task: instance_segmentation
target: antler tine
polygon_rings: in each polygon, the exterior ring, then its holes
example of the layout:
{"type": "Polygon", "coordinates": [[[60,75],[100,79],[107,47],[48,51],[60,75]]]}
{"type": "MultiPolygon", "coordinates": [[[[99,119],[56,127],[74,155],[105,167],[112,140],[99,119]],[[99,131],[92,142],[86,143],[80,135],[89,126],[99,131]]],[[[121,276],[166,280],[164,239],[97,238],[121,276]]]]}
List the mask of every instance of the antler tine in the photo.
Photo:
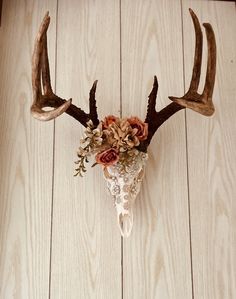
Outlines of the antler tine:
{"type": "Polygon", "coordinates": [[[211,25],[208,23],[204,23],[205,30],[207,38],[208,50],[207,71],[203,93],[199,95],[198,90],[201,72],[203,39],[202,32],[199,21],[195,13],[190,8],[189,10],[193,21],[196,39],[195,40],[195,46],[194,63],[190,85],[190,86],[187,92],[184,96],[179,98],[175,97],[169,97],[173,102],[157,113],[155,109],[156,99],[156,94],[152,91],[149,97],[147,116],[145,122],[148,122],[148,135],[147,139],[141,142],[139,148],[142,151],[146,151],[151,140],[156,131],[166,120],[178,111],[185,108],[189,108],[206,116],[211,116],[214,112],[214,106],[212,101],[212,97],[215,80],[216,68],[216,44],[214,32],[211,25]],[[150,97],[153,94],[155,98],[150,97]]]}
{"type": "Polygon", "coordinates": [[[200,23],[196,15],[190,7],[189,11],[194,25],[195,35],[195,49],[194,60],[194,64],[192,72],[192,77],[191,79],[189,88],[187,92],[183,97],[179,98],[169,96],[169,99],[178,103],[182,105],[179,101],[183,99],[184,98],[188,98],[190,97],[194,99],[192,100],[196,100],[201,96],[197,94],[197,92],[199,84],[201,72],[202,58],[203,38],[202,29],[201,31],[200,23]]]}
{"type": "Polygon", "coordinates": [[[153,120],[153,116],[155,116],[156,112],[155,105],[156,107],[156,100],[158,89],[158,81],[156,76],[154,76],[154,81],[152,90],[150,94],[149,95],[148,100],[147,113],[145,121],[147,123],[151,123],[152,118],[153,120]]]}
{"type": "Polygon", "coordinates": [[[216,44],[214,32],[212,26],[208,23],[204,23],[203,25],[205,28],[207,38],[208,48],[208,55],[207,68],[205,84],[203,92],[203,95],[204,99],[209,98],[211,99],[212,97],[215,82],[216,68],[216,44]]]}
{"type": "MultiPolygon", "coordinates": [[[[51,86],[50,69],[48,57],[47,41],[47,37],[46,32],[42,35],[42,54],[41,59],[42,77],[42,81],[44,93],[46,95],[53,94],[52,88],[51,86]]],[[[40,71],[39,74],[40,76],[40,71]]]]}
{"type": "Polygon", "coordinates": [[[199,22],[197,17],[191,9],[189,9],[193,22],[195,30],[196,37],[195,54],[193,71],[190,86],[188,92],[184,96],[179,98],[175,97],[169,97],[169,99],[186,108],[189,108],[205,116],[210,116],[215,112],[214,106],[212,100],[212,95],[214,86],[216,70],[216,43],[214,33],[212,28],[209,23],[204,23],[203,25],[205,28],[207,38],[208,50],[208,54],[207,69],[204,90],[202,94],[199,94],[197,91],[199,83],[201,70],[202,44],[202,34],[199,22]]]}
{"type": "Polygon", "coordinates": [[[190,85],[189,90],[196,91],[197,91],[199,84],[201,71],[202,59],[203,38],[203,36],[199,21],[196,15],[193,11],[192,9],[189,9],[193,22],[195,31],[195,45],[194,63],[190,85]]]}
{"type": "Polygon", "coordinates": [[[91,115],[95,126],[99,123],[96,112],[96,107],[95,96],[96,86],[91,89],[93,94],[92,99],[90,98],[91,105],[89,114],[86,113],[81,109],[70,103],[72,102],[71,98],[67,101],[59,97],[53,93],[51,85],[50,74],[50,70],[48,57],[47,42],[47,30],[49,26],[50,20],[49,13],[47,12],[42,22],[36,39],[35,44],[32,60],[32,77],[33,99],[33,103],[31,107],[31,113],[36,119],[46,121],[54,119],[60,115],[65,112],[80,122],[84,126],[86,127],[91,115]],[[43,108],[45,107],[53,107],[54,109],[50,111],[44,111],[43,108]],[[42,94],[41,81],[41,74],[42,76],[42,82],[44,94],[42,94]]]}
{"type": "Polygon", "coordinates": [[[40,76],[41,64],[42,46],[42,39],[43,31],[44,33],[47,29],[49,25],[50,20],[49,13],[47,12],[41,24],[35,43],[34,50],[32,58],[32,80],[33,100],[33,105],[31,106],[31,110],[32,114],[34,113],[36,108],[38,108],[37,105],[38,100],[41,96],[42,95],[41,84],[40,76]]]}
{"type": "Polygon", "coordinates": [[[40,27],[38,35],[36,40],[35,45],[32,61],[32,78],[33,94],[33,98],[34,102],[31,108],[32,115],[36,118],[40,120],[45,120],[45,121],[53,119],[60,115],[67,110],[71,103],[71,100],[67,101],[57,108],[51,111],[43,111],[42,109],[44,106],[46,101],[46,97],[52,95],[51,84],[50,85],[49,65],[47,57],[47,49],[46,34],[50,21],[49,13],[47,12],[44,18],[40,27]],[[43,85],[45,96],[42,95],[41,82],[40,78],[42,68],[43,70],[43,85]]]}
{"type": "Polygon", "coordinates": [[[156,130],[157,125],[157,121],[159,121],[159,118],[157,117],[156,104],[156,100],[158,89],[158,81],[156,76],[154,76],[154,78],[153,87],[151,92],[148,97],[147,114],[146,113],[145,123],[148,123],[148,136],[146,140],[142,141],[141,142],[139,146],[139,150],[145,152],[156,130]]]}
{"type": "Polygon", "coordinates": [[[97,83],[98,81],[96,80],[93,84],[93,85],[90,91],[89,104],[89,116],[93,123],[93,125],[97,127],[99,123],[99,121],[97,111],[95,95],[96,91],[97,83]]]}

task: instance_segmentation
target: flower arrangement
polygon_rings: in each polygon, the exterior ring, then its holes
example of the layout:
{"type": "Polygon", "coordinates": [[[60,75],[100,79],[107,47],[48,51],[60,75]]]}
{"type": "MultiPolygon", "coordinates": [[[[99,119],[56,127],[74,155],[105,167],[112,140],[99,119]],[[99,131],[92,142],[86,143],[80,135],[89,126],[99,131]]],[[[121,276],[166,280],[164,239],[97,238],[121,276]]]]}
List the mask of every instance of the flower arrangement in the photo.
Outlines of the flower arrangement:
{"type": "Polygon", "coordinates": [[[105,167],[116,164],[119,160],[119,163],[125,165],[129,163],[130,158],[139,152],[137,148],[142,140],[147,139],[148,131],[148,124],[143,122],[137,117],[123,118],[119,118],[113,115],[108,115],[104,120],[100,122],[97,128],[94,128],[92,121],[88,121],[84,136],[81,140],[81,145],[77,153],[79,160],[74,163],[78,164],[75,175],[82,175],[86,170],[85,163],[88,163],[90,155],[95,155],[95,162],[92,166],[99,164],[103,165],[105,167]]]}

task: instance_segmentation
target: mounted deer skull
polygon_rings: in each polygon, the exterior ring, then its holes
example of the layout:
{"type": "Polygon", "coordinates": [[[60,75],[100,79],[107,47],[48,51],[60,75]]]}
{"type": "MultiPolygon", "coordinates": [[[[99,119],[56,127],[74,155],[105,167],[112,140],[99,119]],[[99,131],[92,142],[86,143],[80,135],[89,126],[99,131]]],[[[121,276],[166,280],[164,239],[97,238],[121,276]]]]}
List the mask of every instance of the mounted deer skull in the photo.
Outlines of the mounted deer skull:
{"type": "Polygon", "coordinates": [[[47,47],[47,30],[50,22],[50,18],[48,12],[44,17],[36,39],[32,61],[32,72],[33,104],[31,108],[31,113],[36,119],[46,121],[54,119],[65,112],[77,120],[86,128],[85,137],[82,141],[83,146],[80,147],[78,153],[79,159],[78,163],[77,174],[80,174],[86,170],[84,164],[90,154],[96,154],[96,164],[103,164],[104,177],[107,182],[108,189],[113,197],[117,212],[118,223],[122,236],[129,236],[132,229],[133,221],[132,207],[139,191],[141,182],[144,175],[144,169],[147,158],[147,150],[152,138],[157,130],[167,119],[180,110],[185,108],[189,108],[205,116],[211,116],[214,112],[214,106],[212,100],[216,69],[216,45],[214,33],[212,27],[209,23],[203,23],[206,33],[208,48],[208,55],[206,76],[204,89],[202,95],[197,92],[199,84],[201,71],[203,38],[201,28],[197,17],[191,9],[189,9],[194,25],[196,40],[193,71],[189,89],[183,97],[168,97],[173,102],[161,110],[157,112],[155,108],[158,88],[158,82],[155,75],[153,88],[149,96],[146,119],[144,123],[136,117],[121,119],[110,115],[100,122],[98,118],[96,104],[95,96],[97,81],[95,81],[90,91],[89,102],[89,114],[79,108],[73,105],[71,98],[67,101],[59,97],[53,93],[50,80],[50,74],[47,47]],[[54,109],[50,111],[44,111],[43,107],[53,107],[54,109]],[[42,80],[43,93],[42,94],[41,81],[42,80]]]}

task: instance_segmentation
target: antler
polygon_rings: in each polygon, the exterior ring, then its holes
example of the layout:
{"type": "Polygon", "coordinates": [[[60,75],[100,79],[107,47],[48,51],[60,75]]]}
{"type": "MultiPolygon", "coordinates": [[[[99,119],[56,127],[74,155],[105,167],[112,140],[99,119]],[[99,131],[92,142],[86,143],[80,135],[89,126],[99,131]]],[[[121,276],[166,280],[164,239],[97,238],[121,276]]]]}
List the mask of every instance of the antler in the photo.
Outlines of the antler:
{"type": "Polygon", "coordinates": [[[49,26],[50,20],[49,13],[47,12],[41,24],[35,43],[33,55],[32,60],[32,77],[33,99],[33,103],[31,107],[31,112],[34,118],[41,120],[46,121],[54,119],[60,115],[65,112],[80,122],[84,126],[86,127],[89,120],[92,120],[94,126],[96,127],[99,123],[96,104],[95,96],[97,81],[94,82],[92,87],[90,91],[89,102],[89,110],[90,110],[88,114],[81,109],[72,104],[72,98],[67,101],[59,97],[53,93],[51,85],[50,74],[47,45],[47,30],[49,26]],[[43,108],[45,107],[53,107],[54,109],[50,111],[44,111],[43,108]],[[42,80],[43,90],[44,94],[42,94],[41,79],[42,75],[42,80]]]}
{"type": "Polygon", "coordinates": [[[214,112],[214,106],[212,101],[212,97],[215,80],[216,68],[216,45],[214,33],[212,26],[208,23],[204,23],[207,39],[208,49],[208,55],[206,77],[203,93],[201,94],[197,93],[200,79],[202,59],[202,50],[203,40],[202,33],[199,21],[193,10],[189,9],[194,26],[196,38],[194,62],[190,86],[186,94],[182,97],[169,97],[173,102],[158,112],[155,110],[156,103],[156,99],[158,88],[158,84],[156,76],[154,78],[153,88],[149,96],[147,111],[145,122],[148,123],[148,138],[140,144],[139,149],[145,152],[153,136],[158,128],[170,117],[178,111],[185,108],[189,108],[205,116],[211,116],[214,112]]]}

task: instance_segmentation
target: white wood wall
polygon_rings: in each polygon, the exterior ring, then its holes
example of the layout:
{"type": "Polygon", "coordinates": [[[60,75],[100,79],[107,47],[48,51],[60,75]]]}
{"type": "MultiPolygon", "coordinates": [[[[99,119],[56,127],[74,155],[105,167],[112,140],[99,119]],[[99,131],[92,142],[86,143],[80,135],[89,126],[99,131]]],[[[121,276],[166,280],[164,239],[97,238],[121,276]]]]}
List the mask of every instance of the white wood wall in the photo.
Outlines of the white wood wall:
{"type": "MultiPolygon", "coordinates": [[[[236,299],[236,294],[236,48],[236,11],[234,2],[181,0],[40,0],[3,0],[2,19],[0,30],[0,299],[75,299],[79,298],[130,299],[236,299]],[[42,123],[30,118],[30,107],[32,99],[31,84],[31,58],[35,36],[45,11],[50,10],[51,20],[48,36],[52,81],[57,94],[65,98],[72,97],[74,104],[88,110],[88,92],[94,80],[98,78],[97,101],[100,119],[108,114],[145,116],[148,95],[152,87],[153,75],[157,74],[159,81],[158,110],[169,103],[168,95],[181,96],[188,87],[192,68],[194,48],[194,31],[188,11],[189,6],[196,12],[201,22],[210,22],[215,30],[218,49],[217,74],[214,98],[217,113],[210,119],[190,111],[180,111],[159,129],[149,149],[149,158],[145,179],[134,209],[134,229],[129,239],[122,240],[117,227],[114,207],[105,189],[100,167],[88,171],[83,179],[73,177],[77,150],[83,129],[76,121],[64,114],[54,122],[42,123]]],[[[204,83],[205,67],[203,67],[202,85],[204,83]]]]}

